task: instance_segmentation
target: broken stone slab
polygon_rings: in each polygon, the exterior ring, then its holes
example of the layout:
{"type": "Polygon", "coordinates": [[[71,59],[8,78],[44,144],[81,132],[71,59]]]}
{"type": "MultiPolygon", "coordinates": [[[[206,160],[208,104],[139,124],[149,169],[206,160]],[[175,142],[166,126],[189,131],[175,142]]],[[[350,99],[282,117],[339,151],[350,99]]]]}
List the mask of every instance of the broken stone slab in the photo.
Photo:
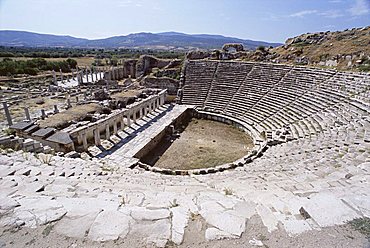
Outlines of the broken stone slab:
{"type": "Polygon", "coordinates": [[[85,215],[81,216],[76,216],[70,217],[66,216],[59,221],[57,223],[54,228],[54,230],[58,233],[68,237],[75,238],[83,238],[85,237],[97,216],[100,212],[96,211],[98,212],[91,212],[85,215]]]}
{"type": "Polygon", "coordinates": [[[59,197],[61,198],[57,198],[57,200],[67,211],[67,215],[68,217],[79,216],[83,216],[91,213],[100,212],[101,210],[108,211],[113,211],[118,209],[120,203],[118,201],[113,201],[104,199],[94,198],[75,198],[59,197]]]}
{"type": "Polygon", "coordinates": [[[331,226],[343,224],[350,220],[361,217],[361,216],[345,204],[341,200],[330,193],[322,192],[324,193],[319,193],[312,196],[303,206],[304,209],[315,222],[321,227],[331,226]]]}
{"type": "Polygon", "coordinates": [[[171,235],[171,239],[175,244],[179,245],[182,243],[185,231],[185,229],[188,224],[189,213],[188,209],[181,207],[173,207],[175,208],[171,208],[172,218],[171,235]]]}
{"type": "Polygon", "coordinates": [[[18,184],[18,183],[9,178],[3,178],[0,182],[0,187],[2,190],[6,188],[12,188],[17,186],[18,184]]]}
{"type": "Polygon", "coordinates": [[[0,165],[5,166],[12,166],[13,164],[14,163],[12,158],[7,156],[1,155],[0,156],[0,165]]]}
{"type": "Polygon", "coordinates": [[[0,177],[2,178],[8,176],[14,175],[17,171],[14,168],[10,167],[9,168],[4,166],[5,167],[0,168],[0,177]]]}
{"type": "Polygon", "coordinates": [[[131,213],[132,218],[139,221],[152,221],[169,218],[171,213],[168,209],[155,209],[153,210],[142,207],[138,207],[136,208],[132,208],[131,213]]]}
{"type": "Polygon", "coordinates": [[[296,235],[307,231],[312,230],[312,229],[308,222],[304,220],[300,219],[297,219],[295,216],[291,215],[279,214],[277,217],[278,221],[281,222],[281,223],[288,234],[290,236],[296,235]]]}
{"type": "Polygon", "coordinates": [[[17,189],[22,194],[29,195],[27,194],[38,193],[44,191],[46,184],[43,183],[38,181],[34,181],[36,182],[26,183],[25,183],[17,189]]]}
{"type": "Polygon", "coordinates": [[[271,231],[277,230],[278,221],[277,219],[271,210],[265,206],[260,204],[258,204],[256,208],[258,215],[261,217],[263,224],[267,227],[268,231],[269,232],[273,232],[271,231]]]}
{"type": "Polygon", "coordinates": [[[218,213],[226,210],[225,209],[225,208],[221,206],[221,205],[214,201],[206,201],[208,202],[204,202],[198,205],[200,208],[200,214],[201,212],[206,213],[218,213]]]}
{"type": "Polygon", "coordinates": [[[47,224],[51,222],[56,221],[62,218],[66,213],[66,211],[60,203],[47,197],[36,197],[34,198],[23,198],[18,200],[21,206],[14,209],[14,211],[11,217],[15,220],[15,223],[19,221],[24,222],[26,227],[35,228],[38,226],[47,224]]]}
{"type": "Polygon", "coordinates": [[[256,203],[249,201],[245,201],[247,202],[240,202],[236,204],[235,205],[233,209],[234,209],[234,214],[238,216],[244,217],[248,219],[252,217],[255,213],[256,215],[256,203]]]}
{"type": "Polygon", "coordinates": [[[209,212],[201,210],[200,213],[207,223],[219,229],[220,230],[236,236],[240,237],[243,232],[245,231],[246,223],[246,218],[234,215],[226,211],[222,212],[209,212]]]}
{"type": "Polygon", "coordinates": [[[213,227],[209,227],[211,228],[206,229],[205,233],[205,237],[207,241],[215,240],[228,239],[235,239],[240,237],[236,235],[234,235],[229,233],[218,229],[213,227]]]}
{"type": "Polygon", "coordinates": [[[233,197],[227,196],[218,192],[210,191],[206,191],[204,192],[198,193],[197,200],[198,205],[203,203],[206,202],[213,201],[211,202],[216,202],[223,207],[226,208],[230,209],[234,207],[235,204],[239,202],[238,200],[233,197]]]}
{"type": "Polygon", "coordinates": [[[124,238],[126,237],[129,231],[130,227],[130,223],[132,220],[132,218],[125,214],[119,211],[115,210],[109,210],[105,211],[102,211],[97,217],[91,226],[88,234],[88,238],[94,241],[100,241],[117,240],[119,237],[124,238]]]}
{"type": "Polygon", "coordinates": [[[58,196],[62,195],[66,196],[70,196],[70,197],[74,196],[75,192],[74,194],[75,189],[74,187],[68,184],[54,184],[54,183],[46,186],[44,190],[46,193],[47,194],[51,196],[51,195],[58,196]]]}
{"type": "Polygon", "coordinates": [[[370,218],[370,198],[368,197],[364,197],[363,195],[357,194],[359,195],[353,195],[345,196],[344,199],[352,208],[359,212],[366,217],[370,218]]]}
{"type": "Polygon", "coordinates": [[[171,224],[169,220],[170,219],[161,219],[163,220],[141,222],[132,224],[132,228],[129,234],[131,238],[131,236],[140,239],[144,240],[144,241],[147,245],[151,245],[153,244],[157,247],[165,247],[167,242],[170,238],[171,232],[171,224]]]}
{"type": "Polygon", "coordinates": [[[20,227],[25,225],[25,221],[24,221],[20,219],[15,218],[11,216],[7,216],[0,219],[0,226],[2,227],[6,227],[15,228],[20,227]]]}
{"type": "Polygon", "coordinates": [[[20,206],[19,202],[14,199],[7,197],[1,197],[0,200],[0,215],[3,214],[4,214],[10,211],[16,207],[20,206]]]}

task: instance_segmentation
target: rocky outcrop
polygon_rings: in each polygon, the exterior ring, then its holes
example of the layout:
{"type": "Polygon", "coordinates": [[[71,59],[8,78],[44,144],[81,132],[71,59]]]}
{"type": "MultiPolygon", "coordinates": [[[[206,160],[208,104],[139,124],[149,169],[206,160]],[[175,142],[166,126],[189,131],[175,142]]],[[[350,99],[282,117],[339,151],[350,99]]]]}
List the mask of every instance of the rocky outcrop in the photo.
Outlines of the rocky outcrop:
{"type": "Polygon", "coordinates": [[[370,71],[370,25],[369,27],[349,29],[343,31],[310,33],[287,39],[284,46],[271,49],[271,55],[270,60],[266,59],[265,61],[284,63],[290,63],[304,65],[317,65],[327,67],[343,69],[350,69],[366,71],[370,71]]]}

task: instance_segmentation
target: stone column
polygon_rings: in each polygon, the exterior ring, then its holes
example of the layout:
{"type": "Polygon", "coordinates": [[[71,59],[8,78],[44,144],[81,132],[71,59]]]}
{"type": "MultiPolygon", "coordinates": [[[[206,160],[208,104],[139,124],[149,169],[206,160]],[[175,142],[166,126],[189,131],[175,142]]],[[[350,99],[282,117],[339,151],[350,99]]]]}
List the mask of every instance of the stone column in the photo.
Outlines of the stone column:
{"type": "Polygon", "coordinates": [[[71,108],[72,107],[70,98],[67,98],[67,108],[71,108]]]}
{"type": "Polygon", "coordinates": [[[57,85],[57,80],[55,71],[54,70],[52,71],[53,77],[53,84],[56,85],[57,85]]]}
{"type": "Polygon", "coordinates": [[[130,117],[131,119],[130,115],[131,115],[130,112],[132,111],[128,111],[126,115],[127,125],[128,126],[130,127],[131,125],[131,120],[130,117]]]}
{"type": "Polygon", "coordinates": [[[143,106],[141,110],[142,111],[141,116],[144,117],[145,117],[145,106],[143,106]]]}
{"type": "Polygon", "coordinates": [[[147,104],[145,104],[144,109],[144,115],[145,117],[148,113],[148,108],[147,104]]]}
{"type": "Polygon", "coordinates": [[[115,136],[118,132],[117,124],[117,120],[115,119],[113,123],[113,133],[115,136]]]}
{"type": "Polygon", "coordinates": [[[91,69],[90,67],[91,81],[92,82],[94,82],[93,71],[92,67],[91,69]]]}
{"type": "Polygon", "coordinates": [[[76,97],[76,103],[80,102],[79,101],[79,99],[77,95],[76,97]]]}
{"type": "Polygon", "coordinates": [[[87,84],[89,82],[88,77],[88,72],[86,68],[85,72],[86,80],[87,84]]]}
{"type": "Polygon", "coordinates": [[[138,119],[141,119],[143,115],[142,114],[142,108],[140,107],[138,111],[139,115],[138,119]]]}
{"type": "Polygon", "coordinates": [[[72,75],[72,81],[74,78],[74,71],[75,70],[71,69],[72,75]]]}
{"type": "Polygon", "coordinates": [[[137,120],[136,116],[137,114],[137,112],[135,109],[133,112],[133,121],[135,124],[137,120]]]}
{"type": "Polygon", "coordinates": [[[31,121],[31,119],[28,107],[24,107],[25,115],[27,121],[31,121]]]}
{"type": "Polygon", "coordinates": [[[79,86],[81,83],[79,78],[79,74],[77,72],[76,76],[76,80],[79,86]]]}
{"type": "Polygon", "coordinates": [[[82,142],[84,151],[86,151],[88,148],[87,137],[86,133],[82,133],[81,137],[82,135],[82,142]]]}
{"type": "Polygon", "coordinates": [[[112,80],[115,80],[115,71],[114,66],[111,71],[112,73],[112,80]]]}
{"type": "Polygon", "coordinates": [[[95,144],[96,146],[100,146],[101,145],[100,134],[99,128],[98,127],[93,131],[94,133],[94,138],[95,144]]]}
{"type": "Polygon", "coordinates": [[[3,103],[4,110],[8,124],[9,126],[13,125],[12,119],[11,117],[7,103],[5,101],[1,103],[3,103]]]}
{"type": "Polygon", "coordinates": [[[165,94],[162,94],[160,98],[160,104],[161,106],[164,105],[165,101],[165,94]]]}
{"type": "Polygon", "coordinates": [[[44,109],[41,109],[41,118],[44,119],[46,118],[46,114],[44,109]]]}
{"type": "Polygon", "coordinates": [[[100,67],[98,70],[99,76],[99,80],[103,79],[102,78],[102,75],[100,67]]]}
{"type": "Polygon", "coordinates": [[[54,105],[54,114],[55,114],[59,113],[58,106],[56,105],[54,105]]]}
{"type": "Polygon", "coordinates": [[[106,139],[108,140],[110,137],[110,132],[109,123],[107,123],[106,126],[105,130],[106,132],[106,139]]]}

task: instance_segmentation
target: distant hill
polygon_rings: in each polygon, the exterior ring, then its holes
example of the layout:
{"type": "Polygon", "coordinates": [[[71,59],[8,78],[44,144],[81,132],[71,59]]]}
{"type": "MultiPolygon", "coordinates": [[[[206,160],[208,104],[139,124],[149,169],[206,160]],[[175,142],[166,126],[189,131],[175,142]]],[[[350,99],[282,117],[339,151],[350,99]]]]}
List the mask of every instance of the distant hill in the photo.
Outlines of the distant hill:
{"type": "Polygon", "coordinates": [[[151,33],[136,33],[123,36],[118,36],[101,39],[92,40],[67,36],[41,34],[23,31],[18,31],[0,30],[0,46],[36,47],[70,47],[93,48],[126,48],[149,49],[190,49],[194,48],[207,49],[220,49],[224,43],[241,43],[248,49],[254,49],[259,46],[274,47],[282,45],[278,43],[271,43],[260,41],[247,40],[217,35],[199,34],[193,35],[175,32],[151,33]]]}

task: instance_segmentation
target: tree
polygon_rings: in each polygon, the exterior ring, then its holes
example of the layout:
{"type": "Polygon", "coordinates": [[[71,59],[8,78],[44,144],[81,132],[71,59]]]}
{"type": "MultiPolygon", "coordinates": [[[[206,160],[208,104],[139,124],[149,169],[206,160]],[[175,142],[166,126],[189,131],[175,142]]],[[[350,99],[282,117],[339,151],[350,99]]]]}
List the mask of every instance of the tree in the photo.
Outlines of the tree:
{"type": "Polygon", "coordinates": [[[73,59],[69,58],[65,61],[69,64],[70,68],[74,68],[72,69],[76,68],[77,64],[77,61],[73,59]]]}

